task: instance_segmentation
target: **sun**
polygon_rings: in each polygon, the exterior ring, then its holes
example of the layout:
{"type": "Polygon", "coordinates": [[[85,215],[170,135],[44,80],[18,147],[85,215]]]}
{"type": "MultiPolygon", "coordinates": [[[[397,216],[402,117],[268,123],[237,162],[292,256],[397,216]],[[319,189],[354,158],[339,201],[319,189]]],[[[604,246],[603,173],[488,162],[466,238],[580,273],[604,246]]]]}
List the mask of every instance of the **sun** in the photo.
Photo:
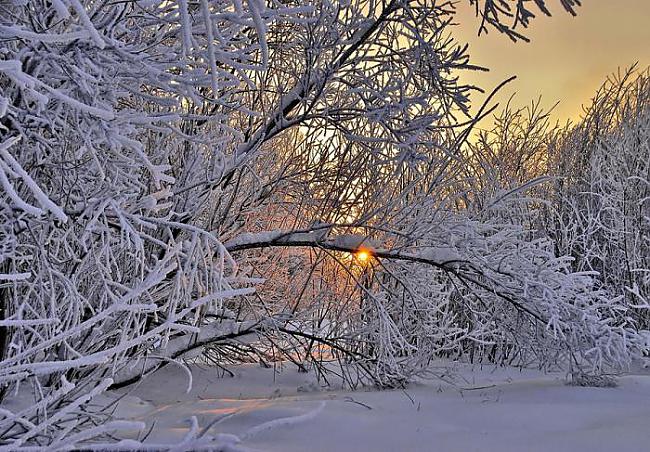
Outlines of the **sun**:
{"type": "Polygon", "coordinates": [[[357,260],[363,263],[367,262],[370,259],[371,255],[369,251],[364,249],[359,249],[355,254],[357,260]]]}

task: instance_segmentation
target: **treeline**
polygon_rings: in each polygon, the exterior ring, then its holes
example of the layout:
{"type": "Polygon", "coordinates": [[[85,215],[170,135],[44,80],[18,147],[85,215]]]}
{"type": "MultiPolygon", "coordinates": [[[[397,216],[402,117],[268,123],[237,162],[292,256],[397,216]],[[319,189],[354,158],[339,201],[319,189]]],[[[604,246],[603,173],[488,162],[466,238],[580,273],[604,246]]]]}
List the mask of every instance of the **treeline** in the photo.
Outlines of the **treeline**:
{"type": "Polygon", "coordinates": [[[473,168],[481,174],[482,183],[506,190],[515,188],[535,179],[541,182],[528,192],[532,200],[512,216],[530,228],[552,239],[557,256],[571,256],[571,269],[577,272],[592,272],[598,284],[613,295],[624,299],[625,310],[620,313],[620,320],[631,321],[639,328],[647,330],[650,325],[650,124],[650,80],[648,71],[634,68],[612,75],[598,90],[577,123],[563,126],[549,124],[549,114],[540,110],[537,104],[525,109],[507,109],[497,117],[493,131],[481,133],[479,139],[468,148],[481,165],[473,168]]]}

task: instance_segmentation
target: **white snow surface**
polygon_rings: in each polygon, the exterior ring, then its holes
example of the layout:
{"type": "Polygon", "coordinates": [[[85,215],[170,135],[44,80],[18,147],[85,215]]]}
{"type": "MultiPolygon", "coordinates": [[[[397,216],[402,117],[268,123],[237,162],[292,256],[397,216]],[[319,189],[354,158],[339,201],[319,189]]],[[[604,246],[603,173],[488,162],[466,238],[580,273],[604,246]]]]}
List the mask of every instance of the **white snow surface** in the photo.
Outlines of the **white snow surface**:
{"type": "MultiPolygon", "coordinates": [[[[234,369],[235,377],[223,376],[215,368],[193,365],[193,389],[187,394],[187,374],[177,366],[169,365],[134,388],[109,393],[109,397],[124,396],[116,414],[132,420],[143,421],[153,428],[147,440],[160,444],[178,442],[190,428],[190,417],[196,416],[201,428],[214,424],[207,430],[211,434],[235,435],[246,450],[287,452],[296,451],[362,451],[513,452],[532,451],[647,452],[650,448],[650,374],[647,370],[619,377],[617,388],[592,388],[568,386],[564,374],[542,373],[534,370],[456,365],[453,383],[447,378],[422,380],[402,390],[385,390],[365,389],[350,391],[320,384],[312,373],[299,373],[288,364],[281,372],[255,365],[244,365],[234,369]]],[[[120,436],[135,439],[136,433],[123,431],[120,436]]],[[[448,372],[442,366],[434,370],[439,376],[448,372]]]]}

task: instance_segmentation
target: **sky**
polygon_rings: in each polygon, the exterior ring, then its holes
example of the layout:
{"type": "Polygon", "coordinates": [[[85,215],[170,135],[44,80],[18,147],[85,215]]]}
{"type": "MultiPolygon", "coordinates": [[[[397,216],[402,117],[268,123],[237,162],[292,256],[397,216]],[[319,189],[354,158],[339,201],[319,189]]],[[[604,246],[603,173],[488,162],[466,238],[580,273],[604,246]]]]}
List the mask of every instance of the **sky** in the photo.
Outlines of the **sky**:
{"type": "MultiPolygon", "coordinates": [[[[512,94],[517,93],[514,102],[516,106],[523,106],[542,96],[542,106],[550,107],[559,101],[552,117],[561,122],[579,119],[583,104],[588,104],[597,89],[609,74],[638,62],[641,69],[650,66],[650,0],[583,0],[576,17],[564,12],[559,0],[546,0],[547,5],[553,14],[550,18],[539,14],[524,34],[531,39],[530,43],[523,42],[513,43],[505,36],[491,29],[488,35],[477,36],[479,22],[467,0],[458,1],[457,27],[454,33],[458,41],[470,43],[471,63],[491,68],[489,73],[467,72],[461,75],[462,80],[474,83],[488,91],[513,74],[519,78],[508,85],[497,99],[503,105],[512,94]]],[[[485,97],[475,94],[472,101],[475,106],[485,97]]]]}

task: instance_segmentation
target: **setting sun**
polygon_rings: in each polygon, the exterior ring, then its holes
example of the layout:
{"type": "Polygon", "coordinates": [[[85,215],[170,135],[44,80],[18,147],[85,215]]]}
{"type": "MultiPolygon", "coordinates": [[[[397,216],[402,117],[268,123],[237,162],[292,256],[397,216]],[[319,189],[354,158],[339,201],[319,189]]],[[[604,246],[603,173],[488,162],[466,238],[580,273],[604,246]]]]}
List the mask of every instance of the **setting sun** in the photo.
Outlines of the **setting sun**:
{"type": "Polygon", "coordinates": [[[366,262],[370,259],[371,255],[369,251],[364,249],[363,249],[356,251],[355,255],[358,261],[362,262],[366,262]]]}

